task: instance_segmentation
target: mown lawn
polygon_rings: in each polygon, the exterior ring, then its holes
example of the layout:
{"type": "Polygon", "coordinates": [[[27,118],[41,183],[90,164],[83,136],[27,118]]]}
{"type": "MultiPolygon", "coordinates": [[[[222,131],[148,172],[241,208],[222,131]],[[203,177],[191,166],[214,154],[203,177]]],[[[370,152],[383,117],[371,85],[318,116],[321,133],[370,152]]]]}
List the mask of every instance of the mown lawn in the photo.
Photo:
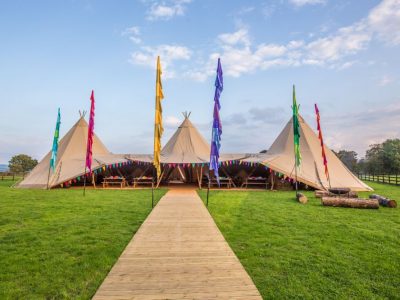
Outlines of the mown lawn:
{"type": "MultiPolygon", "coordinates": [[[[128,191],[110,190],[106,191],[96,190],[89,190],[83,198],[81,190],[22,190],[9,188],[10,181],[0,181],[0,299],[90,299],[127,244],[151,210],[151,191],[147,190],[128,191]]],[[[156,190],[156,201],[164,194],[165,190],[156,190]]]]}
{"type": "MultiPolygon", "coordinates": [[[[306,192],[310,202],[304,206],[295,201],[293,192],[210,191],[209,210],[226,239],[252,278],[264,299],[400,299],[400,209],[381,208],[377,210],[366,210],[345,208],[323,207],[318,199],[314,197],[312,192],[306,192]]],[[[373,183],[368,183],[374,188],[376,193],[395,199],[400,205],[400,187],[373,183]]],[[[205,201],[206,190],[198,192],[205,201]]]]}

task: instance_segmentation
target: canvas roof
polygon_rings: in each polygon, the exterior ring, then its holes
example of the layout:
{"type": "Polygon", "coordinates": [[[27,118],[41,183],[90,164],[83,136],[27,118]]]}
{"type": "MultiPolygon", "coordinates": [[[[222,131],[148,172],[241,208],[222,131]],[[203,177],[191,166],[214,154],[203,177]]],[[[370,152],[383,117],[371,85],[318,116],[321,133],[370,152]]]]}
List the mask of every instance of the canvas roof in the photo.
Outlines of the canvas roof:
{"type": "MultiPolygon", "coordinates": [[[[297,175],[298,181],[302,182],[317,189],[325,189],[329,188],[329,182],[325,176],[322,158],[320,142],[316,134],[304,120],[301,116],[299,116],[300,130],[300,148],[302,159],[297,175]]],[[[296,177],[294,166],[295,162],[294,157],[293,121],[292,117],[266,153],[252,157],[247,161],[259,162],[269,167],[274,170],[292,178],[296,177]]],[[[330,149],[325,146],[325,150],[327,158],[330,177],[330,186],[338,188],[349,188],[354,191],[371,191],[372,189],[360,180],[350,171],[330,149]]]]}
{"type": "MultiPolygon", "coordinates": [[[[84,174],[88,129],[88,124],[82,116],[60,141],[59,146],[55,171],[51,172],[49,184],[52,187],[84,174]]],[[[47,188],[48,174],[51,154],[51,150],[18,186],[22,188],[47,188]]],[[[92,169],[95,169],[105,164],[109,164],[123,162],[127,161],[123,155],[117,155],[110,153],[98,137],[94,134],[93,145],[93,156],[92,169]]]]}
{"type": "MultiPolygon", "coordinates": [[[[201,163],[208,163],[210,158],[210,145],[201,134],[189,119],[188,115],[185,115],[185,119],[172,136],[163,148],[161,152],[161,163],[170,164],[201,163]]],[[[237,160],[247,157],[247,154],[220,154],[220,161],[237,160]]],[[[153,161],[153,155],[138,154],[140,155],[132,155],[126,156],[130,159],[138,161],[151,162],[153,161]]]]}

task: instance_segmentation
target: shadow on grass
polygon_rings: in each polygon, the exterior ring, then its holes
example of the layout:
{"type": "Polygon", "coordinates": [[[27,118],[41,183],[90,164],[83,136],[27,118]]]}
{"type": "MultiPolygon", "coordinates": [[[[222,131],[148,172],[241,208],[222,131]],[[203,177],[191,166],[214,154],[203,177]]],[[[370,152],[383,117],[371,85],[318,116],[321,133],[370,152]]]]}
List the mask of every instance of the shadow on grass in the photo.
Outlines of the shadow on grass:
{"type": "MultiPolygon", "coordinates": [[[[400,272],[395,266],[400,264],[399,246],[400,240],[398,233],[400,229],[398,210],[383,208],[376,210],[364,210],[324,207],[320,203],[310,192],[305,192],[310,202],[306,205],[300,205],[294,198],[294,192],[242,192],[212,191],[210,195],[209,210],[221,231],[257,286],[264,298],[338,298],[394,298],[398,296],[400,272]]],[[[204,200],[205,192],[199,192],[204,200]]]]}

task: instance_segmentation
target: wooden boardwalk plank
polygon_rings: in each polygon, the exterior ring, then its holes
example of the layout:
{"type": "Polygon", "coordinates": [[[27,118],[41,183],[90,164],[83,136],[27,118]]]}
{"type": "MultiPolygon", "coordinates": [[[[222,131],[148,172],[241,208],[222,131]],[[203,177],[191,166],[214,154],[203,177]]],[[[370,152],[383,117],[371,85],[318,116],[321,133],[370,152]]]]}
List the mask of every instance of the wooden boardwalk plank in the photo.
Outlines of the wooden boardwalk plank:
{"type": "Polygon", "coordinates": [[[98,300],[111,299],[129,300],[143,299],[262,299],[254,284],[220,232],[195,190],[189,189],[175,189],[169,191],[160,201],[142,225],[130,242],[92,299],[98,300]]]}

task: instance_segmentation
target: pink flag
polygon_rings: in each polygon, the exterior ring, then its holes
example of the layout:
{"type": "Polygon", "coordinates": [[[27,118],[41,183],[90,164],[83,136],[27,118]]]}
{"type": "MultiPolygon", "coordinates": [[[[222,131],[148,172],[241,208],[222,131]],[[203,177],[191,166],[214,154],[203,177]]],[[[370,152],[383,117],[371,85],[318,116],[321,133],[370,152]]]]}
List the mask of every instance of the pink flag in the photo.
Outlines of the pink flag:
{"type": "Polygon", "coordinates": [[[87,149],[86,156],[85,173],[88,168],[89,171],[90,176],[92,172],[92,150],[94,131],[94,126],[95,106],[94,92],[93,89],[91,95],[90,99],[91,103],[90,114],[88,132],[87,149]]]}

